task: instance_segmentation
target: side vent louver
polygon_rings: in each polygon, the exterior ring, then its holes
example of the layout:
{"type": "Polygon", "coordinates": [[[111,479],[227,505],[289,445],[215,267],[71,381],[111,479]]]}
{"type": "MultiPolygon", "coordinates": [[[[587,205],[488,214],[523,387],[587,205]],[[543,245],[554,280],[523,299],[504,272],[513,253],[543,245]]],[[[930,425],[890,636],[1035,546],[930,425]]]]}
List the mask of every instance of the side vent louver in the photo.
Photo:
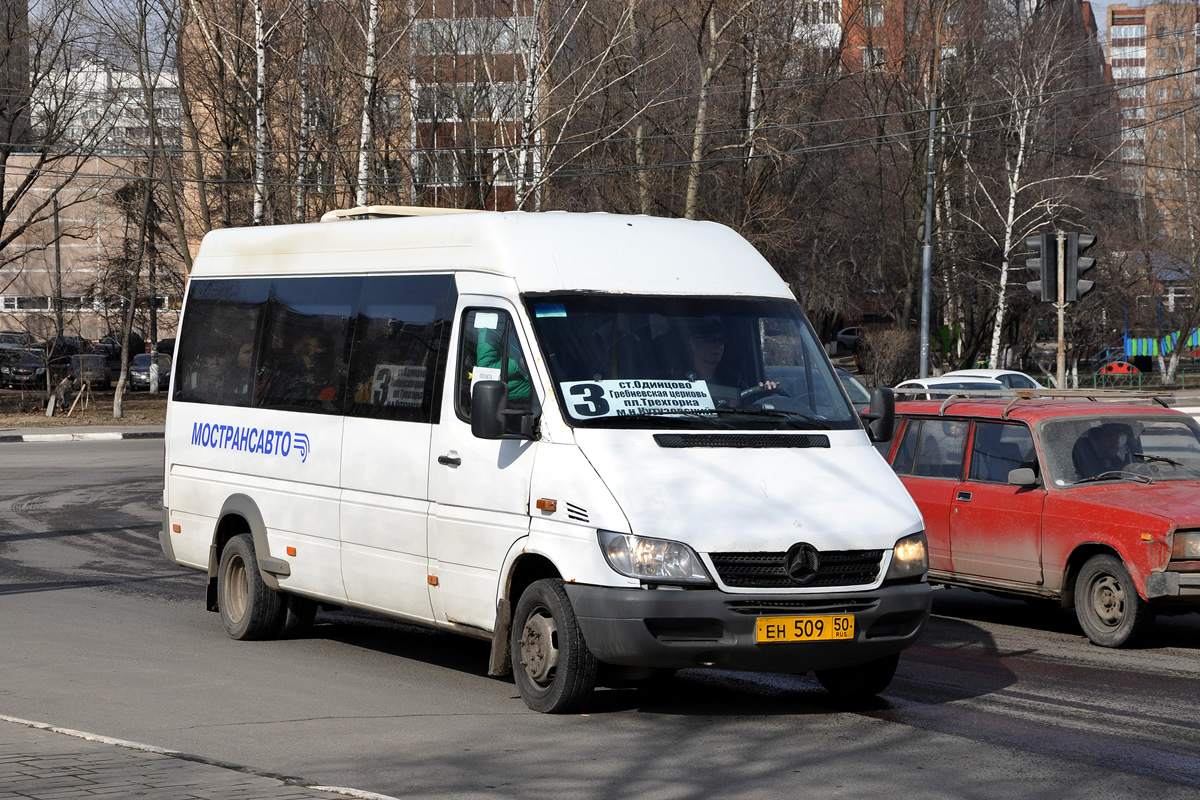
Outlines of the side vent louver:
{"type": "Polygon", "coordinates": [[[568,518],[572,520],[587,523],[589,520],[586,510],[567,501],[566,507],[568,518]]]}

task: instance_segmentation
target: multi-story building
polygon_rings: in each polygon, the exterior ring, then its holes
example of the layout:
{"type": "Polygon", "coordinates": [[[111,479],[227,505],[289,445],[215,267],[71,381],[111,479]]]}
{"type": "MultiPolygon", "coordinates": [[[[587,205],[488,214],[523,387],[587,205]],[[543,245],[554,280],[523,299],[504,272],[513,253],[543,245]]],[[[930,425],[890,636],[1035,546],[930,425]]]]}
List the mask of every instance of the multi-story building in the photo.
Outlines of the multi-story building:
{"type": "MultiPolygon", "coordinates": [[[[6,164],[5,185],[7,197],[32,173],[32,182],[8,214],[4,230],[23,229],[0,257],[0,330],[23,330],[42,340],[62,333],[94,340],[119,327],[125,280],[120,275],[131,237],[138,235],[117,196],[146,174],[145,155],[153,146],[145,91],[137,74],[102,62],[80,61],[68,70],[55,71],[33,87],[29,146],[49,150],[49,162],[35,152],[11,154],[6,164]]],[[[180,105],[174,77],[163,73],[151,85],[154,110],[168,152],[180,148],[180,105]]],[[[183,281],[160,264],[152,297],[142,297],[139,302],[158,311],[178,307],[183,281]]],[[[173,330],[173,314],[164,314],[158,332],[142,326],[142,334],[163,336],[173,330]]],[[[147,263],[140,283],[145,287],[147,263]]]]}
{"type": "MultiPolygon", "coordinates": [[[[127,237],[137,232],[113,198],[138,168],[127,158],[67,157],[52,163],[49,178],[38,177],[12,213],[12,223],[26,226],[19,237],[7,245],[0,263],[0,331],[25,331],[40,341],[61,334],[95,340],[120,327],[127,283],[123,259],[130,251],[127,237]]],[[[134,331],[145,337],[167,337],[173,331],[182,294],[182,280],[160,258],[153,287],[147,282],[151,257],[144,260],[139,283],[141,317],[134,331]],[[156,312],[154,332],[146,318],[151,305],[156,312]]],[[[5,180],[18,183],[28,172],[41,168],[38,154],[10,156],[5,180]]],[[[168,250],[160,241],[160,251],[168,250]]]]}
{"type": "Polygon", "coordinates": [[[1195,228],[1197,145],[1200,126],[1195,113],[1200,55],[1200,8],[1194,3],[1157,3],[1135,8],[1121,3],[1108,8],[1108,63],[1117,92],[1122,134],[1123,189],[1136,199],[1139,213],[1153,236],[1186,239],[1195,228]]]}
{"type": "Polygon", "coordinates": [[[167,150],[175,151],[180,147],[181,107],[174,74],[162,72],[144,79],[135,72],[101,61],[82,60],[70,69],[52,72],[36,107],[40,110],[34,125],[52,124],[63,131],[62,138],[67,145],[85,153],[138,156],[153,147],[150,122],[151,105],[167,150]]]}

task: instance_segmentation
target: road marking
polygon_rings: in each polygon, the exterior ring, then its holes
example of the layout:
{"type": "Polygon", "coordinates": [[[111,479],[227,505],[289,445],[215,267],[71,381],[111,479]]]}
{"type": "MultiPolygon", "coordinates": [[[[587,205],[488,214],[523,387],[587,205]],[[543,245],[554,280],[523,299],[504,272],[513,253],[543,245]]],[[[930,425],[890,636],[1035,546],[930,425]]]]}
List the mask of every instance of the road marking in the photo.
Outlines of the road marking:
{"type": "Polygon", "coordinates": [[[243,765],[233,764],[156,746],[77,730],[63,728],[46,723],[23,719],[0,714],[0,722],[8,722],[98,743],[111,745],[166,756],[277,780],[288,785],[310,790],[342,795],[360,800],[401,800],[391,796],[345,787],[323,786],[307,784],[297,779],[263,771],[243,765]]]}

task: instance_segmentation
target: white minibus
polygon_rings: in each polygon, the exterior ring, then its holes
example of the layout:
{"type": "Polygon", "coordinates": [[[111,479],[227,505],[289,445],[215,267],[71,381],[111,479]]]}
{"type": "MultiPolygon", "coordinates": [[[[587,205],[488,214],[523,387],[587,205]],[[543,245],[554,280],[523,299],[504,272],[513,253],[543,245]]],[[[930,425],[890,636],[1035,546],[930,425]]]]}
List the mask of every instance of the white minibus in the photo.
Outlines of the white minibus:
{"type": "Polygon", "coordinates": [[[542,712],[582,709],[596,686],[648,680],[685,667],[808,673],[836,695],[870,696],[890,684],[900,652],[916,640],[930,612],[922,516],[871,441],[889,438],[894,405],[889,391],[877,390],[870,412],[860,416],[845,394],[825,351],[786,284],[750,244],[725,226],[704,222],[594,213],[446,213],[398,207],[367,207],[329,214],[321,223],[212,231],[204,239],[191,273],[176,348],[166,426],[163,550],[171,561],[208,572],[207,604],[236,640],[296,636],[312,623],[319,604],[355,609],[491,641],[490,675],[512,675],[525,703],[542,712]]]}

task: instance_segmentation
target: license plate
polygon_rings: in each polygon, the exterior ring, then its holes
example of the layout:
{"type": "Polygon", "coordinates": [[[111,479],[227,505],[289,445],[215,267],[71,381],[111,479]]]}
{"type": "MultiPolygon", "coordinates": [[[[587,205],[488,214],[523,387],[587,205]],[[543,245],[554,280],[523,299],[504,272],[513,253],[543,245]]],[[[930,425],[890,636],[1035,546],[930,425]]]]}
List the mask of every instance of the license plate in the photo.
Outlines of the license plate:
{"type": "Polygon", "coordinates": [[[816,615],[795,617],[761,617],[756,620],[756,643],[764,643],[839,640],[853,640],[855,633],[855,623],[853,615],[816,615]]]}

